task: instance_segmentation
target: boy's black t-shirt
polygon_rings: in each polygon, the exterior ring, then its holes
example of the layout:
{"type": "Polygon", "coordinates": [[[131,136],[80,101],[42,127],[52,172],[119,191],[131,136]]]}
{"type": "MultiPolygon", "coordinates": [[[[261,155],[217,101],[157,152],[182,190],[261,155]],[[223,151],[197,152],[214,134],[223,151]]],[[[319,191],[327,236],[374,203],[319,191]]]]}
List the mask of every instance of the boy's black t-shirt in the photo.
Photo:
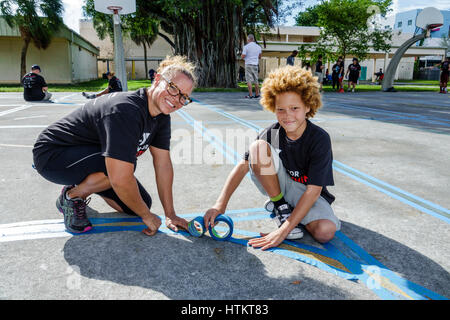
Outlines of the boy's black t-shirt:
{"type": "Polygon", "coordinates": [[[353,64],[350,64],[348,68],[350,72],[350,76],[354,77],[359,76],[359,72],[361,69],[360,65],[358,64],[356,64],[356,65],[352,63],[353,64]]]}
{"type": "Polygon", "coordinates": [[[42,90],[43,87],[48,87],[43,77],[37,74],[31,72],[26,74],[25,74],[21,81],[24,88],[24,99],[27,101],[38,101],[42,100],[45,96],[45,94],[42,90]]]}
{"type": "MultiPolygon", "coordinates": [[[[299,183],[322,186],[321,196],[331,204],[336,199],[333,195],[329,193],[326,187],[334,185],[332,166],[333,158],[331,144],[331,140],[327,132],[318,126],[307,120],[307,126],[304,132],[300,138],[294,141],[288,138],[285,131],[278,122],[265,129],[258,135],[257,139],[261,139],[266,141],[274,147],[277,151],[280,150],[279,155],[283,165],[291,179],[299,183]]],[[[245,155],[245,160],[248,160],[248,151],[245,155]]]]}
{"type": "Polygon", "coordinates": [[[316,65],[316,69],[315,72],[321,73],[322,71],[321,66],[322,68],[322,63],[321,61],[317,61],[316,65]]]}
{"type": "Polygon", "coordinates": [[[109,81],[108,85],[110,89],[109,88],[109,93],[116,92],[121,92],[123,91],[121,82],[120,81],[117,77],[113,76],[109,81]]]}
{"type": "Polygon", "coordinates": [[[57,146],[94,145],[101,146],[102,155],[108,157],[132,163],[151,146],[163,149],[170,150],[171,124],[169,115],[160,114],[154,118],[149,114],[146,89],[142,88],[134,92],[123,92],[105,95],[87,102],[84,106],[77,109],[63,118],[47,127],[38,137],[33,150],[34,157],[40,157],[38,170],[43,169],[51,154],[50,150],[57,146]]]}
{"type": "Polygon", "coordinates": [[[450,73],[449,68],[450,62],[448,61],[444,61],[441,66],[441,69],[443,73],[448,74],[450,73]]]}

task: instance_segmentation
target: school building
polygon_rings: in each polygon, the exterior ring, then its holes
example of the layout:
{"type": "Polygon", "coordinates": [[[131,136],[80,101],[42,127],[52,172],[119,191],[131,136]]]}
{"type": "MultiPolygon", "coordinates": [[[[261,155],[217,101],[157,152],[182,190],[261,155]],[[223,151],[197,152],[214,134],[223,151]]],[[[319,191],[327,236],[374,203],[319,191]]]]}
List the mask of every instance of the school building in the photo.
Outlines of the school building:
{"type": "MultiPolygon", "coordinates": [[[[290,55],[292,51],[298,49],[300,45],[316,42],[320,34],[320,28],[316,27],[308,27],[294,26],[292,27],[282,27],[270,29],[268,33],[264,34],[266,41],[258,43],[263,47],[263,58],[260,67],[261,72],[260,77],[263,78],[265,74],[271,70],[280,66],[286,65],[286,58],[290,55]]],[[[402,32],[393,32],[392,46],[390,52],[382,52],[374,50],[373,48],[369,49],[369,58],[360,62],[362,70],[360,80],[367,81],[374,81],[375,77],[374,73],[381,69],[385,71],[391,59],[399,47],[407,40],[414,35],[402,32]]],[[[395,80],[413,80],[414,64],[416,58],[430,56],[437,56],[442,60],[446,53],[445,48],[440,46],[433,42],[431,45],[410,47],[406,52],[401,60],[396,73],[395,80]]],[[[334,61],[325,61],[325,70],[329,69],[330,73],[334,61]]],[[[346,56],[345,67],[352,63],[352,56],[346,56]]],[[[302,63],[299,58],[295,58],[295,65],[301,65],[302,63]]],[[[315,61],[311,61],[311,67],[314,68],[315,61]]]]}
{"type": "MultiPolygon", "coordinates": [[[[315,43],[320,35],[320,28],[316,27],[294,26],[281,26],[271,29],[262,35],[265,40],[260,39],[259,43],[262,48],[262,58],[260,62],[260,79],[264,78],[269,71],[286,64],[286,58],[301,45],[315,43]]],[[[392,50],[388,53],[378,52],[372,49],[369,52],[369,59],[360,62],[362,69],[361,80],[373,81],[375,77],[374,73],[378,72],[380,68],[384,71],[396,50],[403,43],[414,35],[402,32],[393,34],[392,50]]],[[[109,70],[114,70],[114,60],[113,45],[108,36],[103,40],[99,39],[95,31],[91,20],[80,20],[80,34],[99,48],[98,76],[109,70]]],[[[445,53],[444,48],[435,45],[423,47],[411,47],[406,53],[399,64],[396,75],[396,79],[413,80],[414,62],[417,57],[434,56],[444,57],[445,53]]],[[[132,41],[124,36],[124,54],[128,79],[145,79],[144,56],[143,46],[138,46],[132,41]]],[[[165,56],[173,54],[174,50],[164,38],[158,37],[154,44],[147,51],[148,69],[156,69],[159,63],[165,56]]],[[[326,61],[325,66],[330,70],[335,61],[326,61]]],[[[346,67],[350,64],[353,57],[348,55],[345,62],[346,67]]],[[[295,58],[295,64],[301,65],[300,58],[295,58]]],[[[174,40],[170,35],[166,35],[170,40],[174,40]]],[[[244,65],[242,59],[239,64],[244,65]]],[[[315,62],[311,61],[312,68],[315,62]]]]}
{"type": "MultiPolygon", "coordinates": [[[[114,71],[114,46],[112,41],[107,34],[103,40],[100,40],[94,28],[92,20],[88,19],[82,19],[79,21],[80,35],[89,41],[99,48],[98,63],[98,77],[101,77],[106,71],[114,71]]],[[[144,51],[143,46],[139,46],[130,39],[123,35],[123,44],[127,79],[146,79],[145,72],[144,51]]],[[[148,70],[152,69],[156,70],[160,62],[168,55],[174,55],[174,50],[169,43],[163,37],[159,36],[157,38],[150,48],[147,48],[147,66],[148,70]]],[[[160,32],[164,34],[173,42],[173,37],[165,34],[161,29],[160,32]]]]}
{"type": "MultiPolygon", "coordinates": [[[[45,50],[38,50],[31,40],[27,51],[26,60],[26,69],[28,73],[32,65],[37,64],[41,67],[42,75],[48,84],[66,84],[87,81],[98,78],[97,65],[97,58],[99,54],[99,49],[79,34],[64,25],[52,40],[50,46],[45,50]]],[[[9,84],[16,84],[20,83],[21,50],[22,50],[23,42],[18,28],[11,28],[1,16],[0,18],[0,71],[0,83],[9,84]]]]}

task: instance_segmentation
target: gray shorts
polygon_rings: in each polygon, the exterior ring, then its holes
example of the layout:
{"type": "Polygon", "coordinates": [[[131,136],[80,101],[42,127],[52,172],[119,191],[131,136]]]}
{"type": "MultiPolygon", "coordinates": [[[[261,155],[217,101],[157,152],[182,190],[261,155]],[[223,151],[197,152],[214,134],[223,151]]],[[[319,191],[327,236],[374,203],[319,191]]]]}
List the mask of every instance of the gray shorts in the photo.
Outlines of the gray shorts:
{"type": "Polygon", "coordinates": [[[315,76],[319,77],[318,78],[318,81],[319,83],[323,83],[323,74],[320,72],[315,72],[315,76]]]}
{"type": "Polygon", "coordinates": [[[246,63],[245,68],[245,72],[246,82],[254,83],[258,83],[258,65],[247,65],[246,63]]]}
{"type": "MultiPolygon", "coordinates": [[[[291,179],[283,165],[279,156],[279,151],[270,146],[273,160],[279,181],[281,192],[283,192],[285,200],[293,207],[295,207],[301,197],[306,190],[306,185],[295,181],[291,179]]],[[[339,220],[334,213],[329,203],[321,196],[320,196],[301,222],[302,225],[306,225],[316,220],[326,219],[332,221],[336,226],[336,231],[340,230],[341,224],[339,220]]],[[[251,161],[249,155],[249,161],[250,175],[252,180],[261,193],[268,196],[266,192],[254,174],[250,165],[251,161]]]]}

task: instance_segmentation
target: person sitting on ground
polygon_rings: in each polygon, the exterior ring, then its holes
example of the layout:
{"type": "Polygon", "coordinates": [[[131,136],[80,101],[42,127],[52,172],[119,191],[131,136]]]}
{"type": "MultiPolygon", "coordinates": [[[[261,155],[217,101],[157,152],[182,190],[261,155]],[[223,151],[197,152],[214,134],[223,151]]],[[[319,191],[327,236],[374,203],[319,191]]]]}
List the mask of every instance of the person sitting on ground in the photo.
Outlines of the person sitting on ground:
{"type": "Polygon", "coordinates": [[[262,247],[263,250],[278,246],[284,239],[299,239],[304,236],[300,224],[319,242],[326,243],[332,239],[336,231],[340,229],[340,222],[331,208],[331,204],[336,198],[327,191],[327,186],[334,185],[332,164],[333,158],[330,138],[327,132],[310,121],[322,104],[320,92],[320,85],[311,73],[300,67],[285,66],[271,72],[263,83],[261,105],[266,109],[275,113],[278,122],[274,123],[258,135],[257,140],[252,143],[244,157],[234,168],[229,175],[221,192],[215,203],[204,215],[205,226],[214,226],[214,220],[219,214],[223,214],[233,193],[248,173],[260,192],[270,198],[266,204],[266,209],[270,210],[279,229],[250,240],[249,244],[255,247],[262,247]]]}
{"type": "Polygon", "coordinates": [[[384,73],[382,72],[382,68],[379,69],[379,72],[374,73],[375,77],[376,76],[375,82],[376,80],[376,83],[380,84],[384,77],[384,73]]]}
{"type": "Polygon", "coordinates": [[[66,229],[74,233],[81,233],[91,230],[92,226],[86,214],[86,208],[89,196],[95,193],[99,195],[116,211],[139,216],[147,227],[143,232],[147,235],[155,235],[161,223],[159,217],[150,211],[152,203],[151,197],[134,175],[138,159],[148,148],[152,156],[158,194],[164,210],[166,226],[175,232],[180,227],[186,229],[188,222],[176,215],[173,202],[173,168],[170,154],[171,120],[170,114],[193,102],[189,96],[195,87],[194,65],[183,57],[175,56],[162,61],[155,76],[155,80],[149,88],[142,88],[132,92],[121,92],[102,96],[87,103],[49,126],[40,133],[33,148],[34,167],[41,176],[50,182],[64,186],[56,202],[56,206],[63,215],[66,229]]]}
{"type": "Polygon", "coordinates": [[[153,83],[155,76],[156,71],[154,69],[150,69],[149,72],[149,78],[151,82],[152,83],[153,83]]]}
{"type": "Polygon", "coordinates": [[[108,71],[105,75],[107,76],[108,82],[108,87],[103,90],[102,91],[97,93],[89,94],[82,92],[82,95],[88,99],[94,99],[103,95],[115,92],[121,92],[123,91],[121,81],[115,76],[114,72],[110,72],[108,71]]]}
{"type": "Polygon", "coordinates": [[[50,101],[52,94],[48,92],[48,86],[43,78],[40,74],[42,69],[36,64],[31,67],[31,71],[23,76],[21,82],[24,89],[24,101],[50,101]]]}

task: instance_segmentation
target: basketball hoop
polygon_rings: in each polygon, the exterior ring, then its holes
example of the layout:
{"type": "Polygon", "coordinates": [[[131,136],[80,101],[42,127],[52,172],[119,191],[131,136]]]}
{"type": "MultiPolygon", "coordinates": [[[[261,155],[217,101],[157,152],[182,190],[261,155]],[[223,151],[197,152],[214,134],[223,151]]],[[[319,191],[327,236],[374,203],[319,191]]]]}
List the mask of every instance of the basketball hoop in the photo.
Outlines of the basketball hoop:
{"type": "Polygon", "coordinates": [[[442,26],[444,21],[442,13],[437,9],[432,7],[429,7],[425,8],[417,15],[416,20],[416,27],[428,31],[436,28],[442,26]]]}
{"type": "Polygon", "coordinates": [[[107,14],[117,14],[124,15],[136,12],[136,0],[95,0],[94,3],[95,10],[107,14]]]}
{"type": "Polygon", "coordinates": [[[108,6],[107,9],[111,11],[115,14],[118,14],[120,10],[121,12],[122,8],[123,7],[117,6],[108,6]]]}

